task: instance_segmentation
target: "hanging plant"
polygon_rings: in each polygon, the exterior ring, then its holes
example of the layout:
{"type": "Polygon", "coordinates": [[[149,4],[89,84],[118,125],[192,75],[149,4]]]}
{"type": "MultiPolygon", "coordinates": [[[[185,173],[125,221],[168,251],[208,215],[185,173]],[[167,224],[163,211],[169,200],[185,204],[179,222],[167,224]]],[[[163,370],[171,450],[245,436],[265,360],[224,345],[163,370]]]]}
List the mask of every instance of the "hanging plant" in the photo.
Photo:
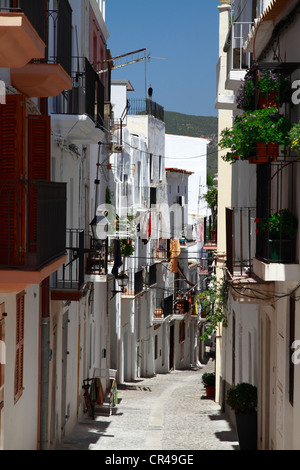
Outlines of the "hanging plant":
{"type": "Polygon", "coordinates": [[[290,121],[286,118],[278,113],[278,110],[275,106],[254,111],[248,111],[234,118],[234,122],[232,128],[226,128],[221,131],[221,137],[219,144],[219,148],[229,150],[226,154],[222,156],[223,160],[229,162],[234,163],[238,159],[243,160],[247,160],[255,155],[255,147],[256,143],[265,143],[263,144],[276,143],[279,145],[288,146],[290,143],[289,133],[291,126],[290,121]]]}
{"type": "Polygon", "coordinates": [[[135,249],[134,245],[132,244],[132,240],[130,239],[121,239],[120,242],[121,255],[125,257],[129,257],[130,256],[134,253],[135,249]]]}

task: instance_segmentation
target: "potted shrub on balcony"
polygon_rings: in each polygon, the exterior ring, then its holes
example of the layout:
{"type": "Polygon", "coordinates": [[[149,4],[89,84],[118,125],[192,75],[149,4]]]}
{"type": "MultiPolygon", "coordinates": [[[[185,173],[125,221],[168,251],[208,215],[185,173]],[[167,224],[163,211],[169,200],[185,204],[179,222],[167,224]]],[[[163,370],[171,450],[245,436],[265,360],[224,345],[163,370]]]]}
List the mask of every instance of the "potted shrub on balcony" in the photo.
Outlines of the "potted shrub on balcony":
{"type": "Polygon", "coordinates": [[[291,96],[291,87],[288,78],[283,73],[272,70],[258,70],[257,72],[251,71],[246,75],[240,86],[237,97],[237,108],[246,111],[255,109],[255,99],[257,98],[259,108],[276,106],[281,106],[284,102],[288,102],[291,96]]]}
{"type": "Polygon", "coordinates": [[[227,392],[227,403],[235,413],[236,421],[236,427],[240,446],[240,450],[256,450],[257,446],[257,388],[251,384],[242,382],[231,386],[227,392]]]}
{"type": "Polygon", "coordinates": [[[287,209],[283,209],[272,214],[268,219],[264,218],[257,218],[255,220],[258,225],[256,233],[269,231],[269,256],[271,261],[280,262],[291,262],[295,260],[295,251],[296,241],[295,239],[298,228],[298,218],[287,209]]]}
{"type": "Polygon", "coordinates": [[[248,111],[234,118],[234,125],[230,128],[226,128],[221,131],[221,138],[219,142],[219,148],[229,150],[222,158],[226,161],[233,163],[239,160],[247,160],[251,163],[262,163],[277,159],[278,153],[278,146],[281,145],[285,147],[290,144],[290,139],[288,133],[291,127],[290,121],[286,118],[278,113],[278,109],[274,107],[252,111],[248,111]]]}
{"type": "Polygon", "coordinates": [[[213,372],[206,372],[202,374],[201,381],[204,386],[206,390],[206,394],[207,398],[214,398],[215,396],[215,373],[213,372]]]}

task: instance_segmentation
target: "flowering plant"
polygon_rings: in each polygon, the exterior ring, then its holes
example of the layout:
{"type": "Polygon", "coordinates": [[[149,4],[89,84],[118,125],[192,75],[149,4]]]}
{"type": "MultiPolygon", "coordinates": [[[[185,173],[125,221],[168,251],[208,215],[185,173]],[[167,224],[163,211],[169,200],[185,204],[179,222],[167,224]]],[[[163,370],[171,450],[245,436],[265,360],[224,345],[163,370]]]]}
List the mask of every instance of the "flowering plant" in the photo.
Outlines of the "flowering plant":
{"type": "Polygon", "coordinates": [[[287,100],[290,95],[290,86],[289,82],[287,78],[284,74],[280,72],[276,72],[272,70],[263,70],[259,72],[258,80],[259,88],[260,93],[264,96],[274,90],[278,92],[282,102],[287,100]]]}
{"type": "Polygon", "coordinates": [[[226,155],[222,156],[225,161],[234,162],[238,159],[245,160],[253,156],[255,142],[262,142],[266,144],[271,143],[277,143],[284,146],[289,145],[290,141],[288,135],[291,125],[288,119],[278,113],[278,110],[275,106],[254,111],[248,111],[234,118],[234,123],[232,128],[226,128],[221,131],[221,137],[219,144],[220,149],[229,149],[226,155]]]}
{"type": "Polygon", "coordinates": [[[257,75],[252,72],[247,74],[242,82],[237,94],[237,108],[245,110],[253,110],[255,106],[255,89],[263,97],[265,97],[275,90],[276,96],[280,104],[289,100],[291,95],[291,89],[290,84],[287,78],[283,73],[270,70],[257,71],[257,75]]]}
{"type": "Polygon", "coordinates": [[[289,132],[290,144],[291,148],[296,150],[298,154],[299,152],[300,154],[300,122],[299,122],[295,124],[294,124],[290,130],[289,132]]]}
{"type": "Polygon", "coordinates": [[[238,109],[249,110],[253,110],[255,106],[254,107],[255,89],[255,85],[254,80],[252,75],[247,75],[244,80],[241,81],[241,84],[238,93],[236,101],[237,101],[237,107],[238,109]]]}

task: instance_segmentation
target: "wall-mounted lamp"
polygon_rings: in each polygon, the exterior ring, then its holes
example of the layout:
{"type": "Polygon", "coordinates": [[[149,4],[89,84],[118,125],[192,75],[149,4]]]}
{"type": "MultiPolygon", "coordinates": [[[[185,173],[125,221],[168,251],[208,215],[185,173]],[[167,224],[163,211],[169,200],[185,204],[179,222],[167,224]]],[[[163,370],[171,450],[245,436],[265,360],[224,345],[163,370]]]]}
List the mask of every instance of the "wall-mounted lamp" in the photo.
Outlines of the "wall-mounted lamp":
{"type": "Polygon", "coordinates": [[[121,274],[116,277],[116,279],[121,290],[112,290],[112,295],[111,299],[118,293],[122,293],[128,284],[129,277],[123,272],[121,274]]]}
{"type": "Polygon", "coordinates": [[[108,220],[106,216],[107,215],[107,211],[103,211],[102,213],[96,214],[96,215],[90,224],[92,232],[92,236],[93,240],[103,240],[107,238],[107,234],[109,229],[110,222],[108,220]]]}

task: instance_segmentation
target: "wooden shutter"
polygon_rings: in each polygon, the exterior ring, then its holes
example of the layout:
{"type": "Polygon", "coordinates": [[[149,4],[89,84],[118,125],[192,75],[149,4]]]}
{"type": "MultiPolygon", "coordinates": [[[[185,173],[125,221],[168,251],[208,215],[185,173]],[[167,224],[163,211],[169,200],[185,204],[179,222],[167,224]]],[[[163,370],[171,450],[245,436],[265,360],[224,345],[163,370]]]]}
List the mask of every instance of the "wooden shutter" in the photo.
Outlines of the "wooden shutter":
{"type": "Polygon", "coordinates": [[[1,223],[0,240],[0,264],[9,265],[23,264],[24,260],[25,232],[25,195],[24,184],[19,181],[24,178],[25,172],[25,98],[21,95],[6,95],[6,104],[0,104],[0,219],[1,223]]]}
{"type": "Polygon", "coordinates": [[[29,115],[28,118],[28,180],[50,180],[50,116],[44,115],[29,115]]]}
{"type": "Polygon", "coordinates": [[[37,211],[36,188],[36,184],[31,181],[50,180],[50,116],[44,115],[28,115],[28,179],[30,180],[29,189],[29,252],[36,252],[37,234],[37,211]]]}
{"type": "Polygon", "coordinates": [[[16,295],[16,346],[15,369],[15,375],[14,398],[15,403],[19,399],[22,394],[23,390],[23,372],[24,350],[24,307],[25,293],[24,291],[16,295]]]}

